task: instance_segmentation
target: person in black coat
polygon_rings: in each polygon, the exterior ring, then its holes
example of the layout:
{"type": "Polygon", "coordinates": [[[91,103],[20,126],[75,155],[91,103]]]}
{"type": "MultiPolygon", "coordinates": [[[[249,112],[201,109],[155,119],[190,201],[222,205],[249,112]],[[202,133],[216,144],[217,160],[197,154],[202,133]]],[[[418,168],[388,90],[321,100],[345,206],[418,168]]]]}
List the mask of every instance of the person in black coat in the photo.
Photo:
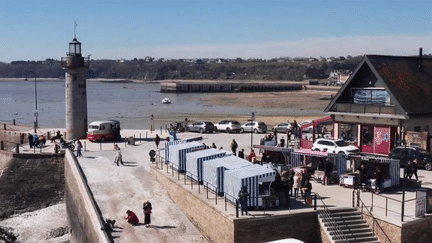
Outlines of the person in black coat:
{"type": "Polygon", "coordinates": [[[332,173],[333,169],[333,163],[328,159],[327,158],[325,165],[325,174],[324,183],[328,185],[330,182],[330,177],[332,173]]]}
{"type": "Polygon", "coordinates": [[[247,188],[244,186],[242,186],[240,191],[239,192],[238,196],[240,204],[241,204],[241,214],[245,213],[247,216],[247,202],[249,194],[247,191],[247,188]]]}
{"type": "Polygon", "coordinates": [[[238,157],[244,159],[244,149],[241,149],[238,153],[238,157]]]}

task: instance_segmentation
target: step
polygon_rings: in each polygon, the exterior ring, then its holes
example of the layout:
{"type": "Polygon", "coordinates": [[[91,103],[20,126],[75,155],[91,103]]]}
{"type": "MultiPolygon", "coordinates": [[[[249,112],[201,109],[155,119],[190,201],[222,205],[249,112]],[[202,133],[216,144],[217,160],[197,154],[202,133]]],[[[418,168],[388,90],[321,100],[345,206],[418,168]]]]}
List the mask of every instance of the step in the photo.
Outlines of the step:
{"type": "MultiPolygon", "coordinates": [[[[360,227],[354,227],[356,228],[346,229],[341,229],[341,232],[348,236],[353,234],[362,233],[371,232],[371,229],[368,227],[358,228],[360,227]]],[[[328,234],[332,235],[336,232],[333,231],[328,234]]]]}
{"type": "Polygon", "coordinates": [[[327,222],[332,220],[336,221],[347,220],[362,220],[363,218],[359,215],[351,215],[351,216],[335,217],[328,218],[324,218],[323,217],[322,222],[327,222]]]}
{"type": "MultiPolygon", "coordinates": [[[[366,229],[365,228],[369,229],[369,225],[365,223],[363,224],[359,224],[354,227],[351,225],[338,225],[339,229],[343,231],[344,230],[362,229],[366,229]]],[[[327,229],[330,233],[330,231],[334,231],[335,229],[334,227],[330,226],[328,227],[327,228],[327,229]]]]}
{"type": "Polygon", "coordinates": [[[362,218],[361,220],[342,220],[331,222],[326,222],[325,221],[324,226],[330,226],[335,223],[339,225],[339,227],[348,226],[356,226],[362,224],[366,223],[365,222],[362,218]]]}
{"type": "Polygon", "coordinates": [[[360,232],[352,234],[344,234],[347,239],[363,238],[366,237],[375,237],[375,235],[371,232],[373,231],[368,231],[370,232],[360,232]]]}
{"type": "MultiPolygon", "coordinates": [[[[377,239],[374,237],[362,237],[364,238],[351,239],[347,239],[348,242],[351,243],[368,242],[377,242],[377,239]]],[[[333,239],[335,243],[344,243],[347,241],[343,240],[337,240],[333,239]]]]}

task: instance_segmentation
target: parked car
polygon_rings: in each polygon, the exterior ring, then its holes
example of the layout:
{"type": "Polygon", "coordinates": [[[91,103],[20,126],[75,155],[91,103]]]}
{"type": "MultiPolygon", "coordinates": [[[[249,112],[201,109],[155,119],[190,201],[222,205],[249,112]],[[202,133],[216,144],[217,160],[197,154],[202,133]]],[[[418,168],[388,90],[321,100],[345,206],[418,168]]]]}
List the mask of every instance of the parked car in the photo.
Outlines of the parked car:
{"type": "Polygon", "coordinates": [[[245,132],[266,133],[267,131],[267,126],[264,122],[258,121],[248,121],[248,122],[242,125],[241,128],[240,132],[242,133],[245,132]]]}
{"type": "Polygon", "coordinates": [[[283,123],[281,123],[276,126],[275,125],[272,129],[273,132],[277,131],[275,132],[287,133],[287,131],[292,131],[294,127],[295,126],[291,123],[287,122],[283,123]]]}
{"type": "Polygon", "coordinates": [[[211,133],[215,131],[215,128],[213,123],[208,121],[197,121],[192,124],[188,125],[188,126],[187,130],[193,132],[191,131],[198,132],[202,133],[207,132],[211,133]]]}
{"type": "Polygon", "coordinates": [[[425,150],[419,148],[411,147],[396,147],[390,152],[389,157],[393,159],[399,159],[401,167],[403,167],[407,165],[409,161],[411,161],[416,158],[418,159],[418,168],[423,168],[426,170],[431,171],[432,169],[432,154],[429,152],[425,150]]]}
{"type": "Polygon", "coordinates": [[[349,144],[345,141],[341,139],[322,138],[318,138],[314,143],[312,147],[312,150],[317,151],[325,151],[331,153],[342,153],[346,155],[356,154],[359,153],[359,149],[355,146],[349,144]]]}
{"type": "Polygon", "coordinates": [[[219,131],[226,131],[227,133],[234,132],[240,132],[241,128],[241,124],[237,121],[233,120],[224,120],[214,125],[216,130],[219,131]]]}

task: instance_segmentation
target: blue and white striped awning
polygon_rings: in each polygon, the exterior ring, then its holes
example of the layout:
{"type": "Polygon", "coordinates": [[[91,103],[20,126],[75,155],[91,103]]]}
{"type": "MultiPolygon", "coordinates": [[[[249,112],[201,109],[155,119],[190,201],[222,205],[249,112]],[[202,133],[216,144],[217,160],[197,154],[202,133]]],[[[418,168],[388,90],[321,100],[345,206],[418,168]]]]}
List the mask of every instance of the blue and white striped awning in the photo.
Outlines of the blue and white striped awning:
{"type": "Polygon", "coordinates": [[[211,149],[207,149],[193,152],[187,154],[186,157],[186,171],[190,174],[192,178],[200,182],[203,181],[203,163],[210,160],[217,158],[223,157],[227,155],[227,152],[222,150],[218,150],[213,148],[209,148],[211,149]]]}
{"type": "Polygon", "coordinates": [[[247,206],[261,206],[262,201],[259,200],[259,182],[265,182],[274,181],[276,174],[274,170],[255,164],[242,168],[224,171],[225,177],[224,192],[231,196],[226,198],[233,202],[238,198],[238,194],[242,186],[246,187],[249,194],[247,206]]]}
{"type": "Polygon", "coordinates": [[[212,160],[206,161],[203,167],[203,179],[205,183],[208,183],[209,188],[220,193],[224,192],[224,172],[227,170],[241,168],[252,165],[252,163],[244,159],[242,159],[236,156],[225,156],[227,157],[217,158],[212,160]]]}
{"type": "Polygon", "coordinates": [[[169,146],[169,162],[173,164],[173,166],[179,170],[180,171],[186,171],[186,154],[192,152],[205,149],[205,145],[201,143],[197,142],[188,142],[186,143],[181,143],[169,146]]]}

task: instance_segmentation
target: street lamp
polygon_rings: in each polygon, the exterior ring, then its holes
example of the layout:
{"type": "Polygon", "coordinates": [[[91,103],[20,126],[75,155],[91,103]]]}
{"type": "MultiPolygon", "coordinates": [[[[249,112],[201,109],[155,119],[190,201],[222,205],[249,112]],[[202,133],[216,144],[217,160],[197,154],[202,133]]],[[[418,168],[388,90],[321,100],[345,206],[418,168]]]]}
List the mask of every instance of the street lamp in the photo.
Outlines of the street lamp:
{"type": "MultiPolygon", "coordinates": [[[[35,117],[34,128],[34,132],[35,134],[37,129],[38,123],[38,118],[37,101],[37,84],[36,75],[33,71],[29,71],[25,74],[30,73],[32,73],[34,75],[35,91],[35,109],[34,113],[35,117]]],[[[27,80],[27,77],[26,78],[27,80]]]]}

